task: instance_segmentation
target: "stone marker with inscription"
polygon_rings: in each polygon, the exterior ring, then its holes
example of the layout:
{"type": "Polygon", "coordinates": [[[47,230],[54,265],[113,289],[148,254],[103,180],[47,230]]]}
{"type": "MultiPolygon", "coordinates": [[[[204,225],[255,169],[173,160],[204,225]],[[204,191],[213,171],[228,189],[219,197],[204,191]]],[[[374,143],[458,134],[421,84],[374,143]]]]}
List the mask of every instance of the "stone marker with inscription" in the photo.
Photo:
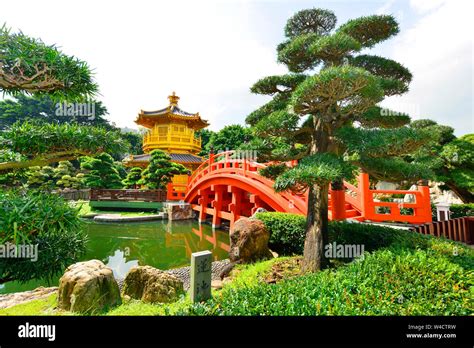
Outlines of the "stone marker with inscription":
{"type": "Polygon", "coordinates": [[[209,251],[202,251],[200,252],[192,253],[191,258],[191,267],[190,272],[191,276],[190,283],[190,298],[193,303],[203,301],[209,299],[211,296],[211,288],[212,266],[212,253],[209,251]]]}

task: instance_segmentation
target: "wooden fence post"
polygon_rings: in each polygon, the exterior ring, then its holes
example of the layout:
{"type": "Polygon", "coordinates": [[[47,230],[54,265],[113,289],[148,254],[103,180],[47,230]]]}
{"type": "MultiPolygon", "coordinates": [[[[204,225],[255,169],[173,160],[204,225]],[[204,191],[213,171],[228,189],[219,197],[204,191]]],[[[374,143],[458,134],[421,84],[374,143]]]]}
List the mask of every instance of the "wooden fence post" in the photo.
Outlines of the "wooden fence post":
{"type": "Polygon", "coordinates": [[[358,184],[360,196],[361,205],[362,209],[361,213],[364,218],[370,220],[373,214],[371,203],[372,199],[370,191],[370,186],[369,177],[367,173],[360,173],[358,180],[358,184]]]}

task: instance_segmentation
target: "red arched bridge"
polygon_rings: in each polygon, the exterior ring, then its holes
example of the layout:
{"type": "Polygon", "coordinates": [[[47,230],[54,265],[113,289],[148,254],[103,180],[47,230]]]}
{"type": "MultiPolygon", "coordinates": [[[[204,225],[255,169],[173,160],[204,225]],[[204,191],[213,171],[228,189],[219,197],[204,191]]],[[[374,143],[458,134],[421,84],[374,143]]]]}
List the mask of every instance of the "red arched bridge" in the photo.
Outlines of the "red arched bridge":
{"type": "MultiPolygon", "coordinates": [[[[235,158],[234,151],[229,151],[210,156],[188,179],[188,182],[180,185],[170,185],[168,189],[168,200],[183,200],[191,204],[194,210],[198,212],[200,222],[211,218],[213,226],[220,226],[225,219],[232,228],[234,222],[241,217],[250,217],[259,207],[270,211],[285,212],[306,215],[308,193],[298,194],[287,192],[276,193],[273,188],[273,181],[260,175],[258,171],[267,166],[258,162],[235,158]]],[[[357,186],[344,182],[344,190],[329,190],[329,220],[339,220],[348,218],[361,221],[368,220],[376,222],[391,221],[396,222],[419,223],[431,222],[431,210],[429,190],[428,186],[418,186],[416,190],[374,190],[369,188],[369,179],[367,174],[361,173],[358,178],[357,186]],[[380,197],[386,197],[392,195],[411,195],[410,202],[396,201],[381,201],[380,197]]]]}

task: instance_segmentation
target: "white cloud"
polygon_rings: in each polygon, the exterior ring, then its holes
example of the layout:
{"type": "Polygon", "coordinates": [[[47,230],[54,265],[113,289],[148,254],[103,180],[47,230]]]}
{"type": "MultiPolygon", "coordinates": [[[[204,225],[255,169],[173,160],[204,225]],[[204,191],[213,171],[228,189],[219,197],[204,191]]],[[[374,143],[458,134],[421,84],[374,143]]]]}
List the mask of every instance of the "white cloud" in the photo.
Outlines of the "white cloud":
{"type": "MultiPolygon", "coordinates": [[[[193,112],[199,111],[202,117],[209,120],[213,129],[219,129],[225,124],[242,122],[246,115],[226,113],[228,106],[248,98],[249,88],[257,79],[265,75],[282,73],[284,69],[276,64],[274,48],[266,43],[256,41],[248,23],[253,13],[252,5],[245,1],[224,2],[220,1],[98,1],[84,0],[79,3],[66,3],[62,1],[19,1],[2,4],[2,16],[9,26],[23,31],[28,35],[40,38],[48,44],[57,43],[65,53],[74,55],[88,62],[95,70],[103,100],[109,111],[111,120],[121,126],[134,126],[133,121],[140,109],[157,109],[168,105],[167,97],[173,90],[181,97],[180,104],[184,109],[193,112]]],[[[256,106],[260,103],[250,98],[256,106]]]]}
{"type": "MultiPolygon", "coordinates": [[[[282,24],[272,12],[287,11],[289,17],[297,8],[312,7],[305,2],[273,1],[262,7],[251,1],[184,0],[162,1],[102,1],[84,0],[80,2],[16,0],[3,3],[0,21],[31,36],[40,38],[48,44],[57,43],[66,54],[74,55],[88,62],[95,70],[103,101],[109,110],[111,120],[121,126],[134,127],[133,121],[140,109],[157,109],[167,105],[167,96],[174,90],[181,97],[180,104],[187,111],[198,112],[211,123],[211,129],[219,129],[227,124],[242,123],[246,115],[264,102],[267,98],[250,94],[249,87],[262,76],[285,73],[285,68],[275,62],[275,42],[259,41],[258,37],[276,37],[275,33],[282,33],[282,24]],[[272,16],[262,12],[263,8],[271,12],[272,16]],[[257,26],[262,33],[253,32],[257,26]]],[[[473,132],[472,77],[472,0],[410,0],[410,10],[398,2],[387,0],[377,9],[367,12],[394,13],[401,22],[401,32],[396,38],[378,47],[380,54],[401,62],[413,72],[414,79],[407,94],[401,97],[390,98],[383,104],[399,111],[406,111],[456,127],[457,134],[473,132]]],[[[351,2],[347,1],[336,14],[340,17],[347,11],[346,16],[353,17],[351,2]]],[[[360,3],[370,8],[373,4],[360,3]]]]}
{"type": "Polygon", "coordinates": [[[420,13],[425,13],[432,10],[437,8],[442,5],[445,1],[446,0],[410,0],[410,6],[415,10],[420,13]]]}
{"type": "Polygon", "coordinates": [[[422,1],[411,1],[416,11],[424,11],[424,15],[409,28],[402,28],[401,33],[393,43],[391,57],[405,65],[412,71],[414,78],[410,86],[410,90],[405,96],[389,98],[382,104],[400,111],[408,111],[419,110],[419,115],[412,115],[416,118],[431,118],[440,123],[447,124],[455,127],[458,135],[474,132],[474,124],[472,99],[473,95],[473,86],[472,23],[471,19],[472,9],[472,1],[444,1],[436,6],[428,5],[422,1]]]}
{"type": "Polygon", "coordinates": [[[376,10],[376,13],[379,14],[385,14],[390,13],[390,10],[394,4],[395,4],[396,0],[387,0],[383,5],[376,10]]]}

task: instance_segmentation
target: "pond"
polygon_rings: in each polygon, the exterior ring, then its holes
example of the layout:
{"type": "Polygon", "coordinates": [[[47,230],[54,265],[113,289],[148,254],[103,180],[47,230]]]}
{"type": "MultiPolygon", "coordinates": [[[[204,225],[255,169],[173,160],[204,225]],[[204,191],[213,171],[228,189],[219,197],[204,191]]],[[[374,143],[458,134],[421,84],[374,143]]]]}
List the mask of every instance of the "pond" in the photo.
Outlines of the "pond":
{"type": "MultiPolygon", "coordinates": [[[[116,278],[124,278],[130,268],[136,265],[149,265],[164,270],[190,265],[191,253],[206,250],[211,250],[215,261],[224,259],[228,257],[229,243],[228,231],[214,230],[208,225],[200,225],[195,221],[187,220],[185,221],[159,221],[136,223],[106,223],[86,222],[86,228],[89,238],[86,252],[80,261],[94,259],[99,259],[112,268],[116,278]]],[[[41,286],[57,286],[61,275],[59,275],[49,283],[45,280],[35,280],[24,283],[10,282],[0,285],[0,294],[31,290],[41,286]]]]}

